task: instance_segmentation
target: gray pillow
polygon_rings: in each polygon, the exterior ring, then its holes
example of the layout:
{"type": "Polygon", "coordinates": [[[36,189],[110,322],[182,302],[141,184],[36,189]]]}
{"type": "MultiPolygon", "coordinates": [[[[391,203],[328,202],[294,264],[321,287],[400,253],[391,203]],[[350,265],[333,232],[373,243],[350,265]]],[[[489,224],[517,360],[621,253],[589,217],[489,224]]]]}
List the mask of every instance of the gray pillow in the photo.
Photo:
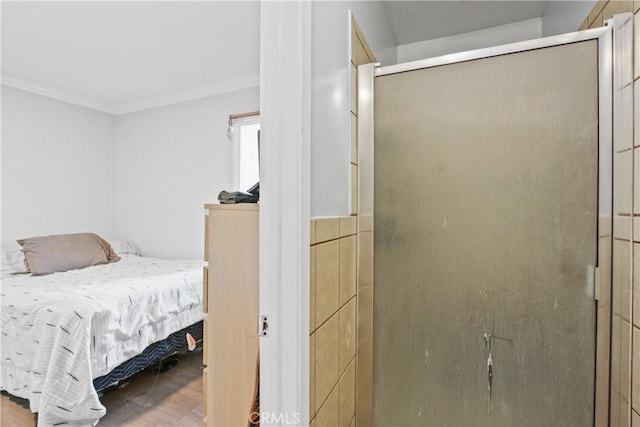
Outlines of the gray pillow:
{"type": "Polygon", "coordinates": [[[23,248],[28,268],[32,275],[40,275],[82,268],[119,261],[120,257],[114,252],[109,243],[94,233],[78,233],[61,235],[41,236],[23,239],[17,241],[23,248]]]}

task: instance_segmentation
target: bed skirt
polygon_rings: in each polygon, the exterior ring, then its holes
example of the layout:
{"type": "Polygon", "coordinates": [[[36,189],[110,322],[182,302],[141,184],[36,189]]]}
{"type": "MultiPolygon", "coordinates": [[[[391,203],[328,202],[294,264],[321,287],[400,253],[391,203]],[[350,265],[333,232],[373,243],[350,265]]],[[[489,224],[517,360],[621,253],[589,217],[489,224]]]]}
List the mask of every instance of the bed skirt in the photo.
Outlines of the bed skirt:
{"type": "Polygon", "coordinates": [[[99,393],[113,386],[161,360],[171,355],[187,349],[186,333],[190,333],[194,337],[196,341],[200,341],[203,336],[203,321],[200,321],[174,333],[163,340],[152,344],[145,348],[143,352],[124,362],[105,375],[94,379],[93,383],[95,390],[99,393]]]}

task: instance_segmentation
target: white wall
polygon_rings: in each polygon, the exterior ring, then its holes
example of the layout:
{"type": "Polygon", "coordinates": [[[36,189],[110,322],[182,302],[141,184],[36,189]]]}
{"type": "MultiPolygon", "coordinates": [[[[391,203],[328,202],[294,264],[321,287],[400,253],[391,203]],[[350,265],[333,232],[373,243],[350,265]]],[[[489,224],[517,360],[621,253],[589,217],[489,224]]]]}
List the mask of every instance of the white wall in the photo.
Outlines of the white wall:
{"type": "Polygon", "coordinates": [[[90,231],[106,236],[132,240],[140,245],[146,255],[170,258],[203,258],[203,204],[216,202],[219,191],[233,189],[232,143],[226,138],[228,114],[254,111],[259,108],[259,89],[254,88],[119,116],[115,116],[16,89],[2,86],[1,200],[2,204],[1,232],[3,245],[20,238],[34,235],[90,231]]]}
{"type": "Polygon", "coordinates": [[[552,1],[548,3],[542,18],[542,36],[548,36],[572,32],[577,30],[594,6],[597,0],[585,0],[583,1],[552,1]]]}
{"type": "Polygon", "coordinates": [[[1,189],[2,209],[1,228],[3,245],[13,242],[18,238],[28,237],[37,234],[50,234],[91,231],[108,237],[115,232],[114,139],[115,122],[113,116],[27,92],[2,86],[2,102],[1,189]]]}
{"type": "Polygon", "coordinates": [[[398,63],[413,61],[453,53],[495,46],[538,38],[542,35],[542,18],[536,18],[527,20],[467,33],[408,44],[398,46],[397,51],[398,63]]]}
{"type": "Polygon", "coordinates": [[[229,114],[259,110],[259,88],[254,88],[118,116],[116,135],[116,221],[117,237],[130,239],[139,244],[144,254],[166,258],[186,258],[203,259],[204,222],[204,203],[217,203],[217,196],[220,191],[232,189],[232,146],[226,135],[229,114]]]}
{"type": "Polygon", "coordinates": [[[346,1],[312,2],[312,19],[311,82],[312,86],[311,125],[311,216],[348,215],[350,210],[349,187],[350,176],[349,109],[349,83],[350,71],[348,10],[352,9],[356,20],[378,60],[384,64],[396,63],[396,43],[384,8],[380,2],[346,1]]]}

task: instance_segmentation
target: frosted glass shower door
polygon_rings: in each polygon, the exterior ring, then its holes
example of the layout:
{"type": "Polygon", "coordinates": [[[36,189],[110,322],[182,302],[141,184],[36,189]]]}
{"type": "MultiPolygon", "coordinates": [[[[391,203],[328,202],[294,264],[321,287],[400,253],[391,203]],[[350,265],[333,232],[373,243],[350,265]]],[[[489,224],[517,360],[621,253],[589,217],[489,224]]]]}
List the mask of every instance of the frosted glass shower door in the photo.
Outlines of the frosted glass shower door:
{"type": "Polygon", "coordinates": [[[593,425],[596,342],[596,305],[593,280],[598,248],[598,153],[599,131],[598,40],[588,40],[375,77],[374,90],[374,136],[373,420],[376,426],[405,425],[544,425],[593,425]]]}

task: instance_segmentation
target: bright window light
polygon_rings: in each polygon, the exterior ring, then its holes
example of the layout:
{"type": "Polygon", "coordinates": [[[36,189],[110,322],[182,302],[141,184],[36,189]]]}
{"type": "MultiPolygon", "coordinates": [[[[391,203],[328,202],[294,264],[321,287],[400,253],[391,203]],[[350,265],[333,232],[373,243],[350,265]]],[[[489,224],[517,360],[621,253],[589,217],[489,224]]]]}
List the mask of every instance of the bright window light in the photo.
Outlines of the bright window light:
{"type": "Polygon", "coordinates": [[[259,180],[259,140],[260,120],[259,116],[251,116],[232,120],[232,138],[235,150],[235,189],[245,191],[255,185],[259,180]]]}

